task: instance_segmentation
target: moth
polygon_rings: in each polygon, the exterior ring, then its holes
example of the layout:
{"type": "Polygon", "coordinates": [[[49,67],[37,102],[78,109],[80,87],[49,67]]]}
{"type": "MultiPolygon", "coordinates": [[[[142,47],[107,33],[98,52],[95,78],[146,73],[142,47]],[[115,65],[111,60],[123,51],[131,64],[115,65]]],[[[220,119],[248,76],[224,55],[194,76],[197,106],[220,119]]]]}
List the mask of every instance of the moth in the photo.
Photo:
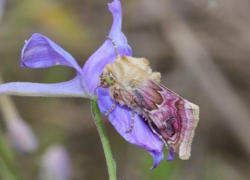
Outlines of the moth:
{"type": "Polygon", "coordinates": [[[111,113],[117,102],[121,106],[126,106],[132,109],[131,127],[125,132],[129,133],[133,130],[134,122],[134,114],[135,112],[143,118],[148,124],[152,132],[158,136],[163,141],[167,148],[171,148],[181,159],[185,160],[189,159],[191,150],[191,145],[195,130],[196,127],[199,120],[199,107],[181,97],[167,88],[160,84],[161,74],[158,72],[152,72],[149,61],[145,58],[141,58],[131,57],[123,55],[119,55],[113,39],[106,37],[111,40],[114,46],[117,56],[117,58],[113,64],[107,64],[99,78],[100,86],[104,88],[109,88],[109,92],[110,96],[114,102],[111,108],[106,114],[107,115],[111,113]]]}

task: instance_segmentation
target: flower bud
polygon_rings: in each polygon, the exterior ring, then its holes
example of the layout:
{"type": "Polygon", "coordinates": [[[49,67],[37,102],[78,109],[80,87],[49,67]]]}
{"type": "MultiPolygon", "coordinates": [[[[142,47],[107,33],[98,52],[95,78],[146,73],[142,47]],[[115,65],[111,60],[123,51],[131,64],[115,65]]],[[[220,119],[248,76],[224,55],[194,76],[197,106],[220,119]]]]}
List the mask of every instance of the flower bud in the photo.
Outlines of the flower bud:
{"type": "Polygon", "coordinates": [[[42,168],[40,174],[40,180],[69,180],[71,172],[71,161],[69,155],[67,151],[63,146],[59,145],[53,145],[47,149],[42,158],[42,160],[41,164],[42,168]]]}
{"type": "Polygon", "coordinates": [[[7,125],[7,135],[9,140],[11,144],[18,152],[23,153],[30,153],[34,152],[37,148],[38,145],[36,137],[34,134],[34,133],[30,126],[24,121],[20,119],[17,120],[7,121],[6,127],[7,125]]]}

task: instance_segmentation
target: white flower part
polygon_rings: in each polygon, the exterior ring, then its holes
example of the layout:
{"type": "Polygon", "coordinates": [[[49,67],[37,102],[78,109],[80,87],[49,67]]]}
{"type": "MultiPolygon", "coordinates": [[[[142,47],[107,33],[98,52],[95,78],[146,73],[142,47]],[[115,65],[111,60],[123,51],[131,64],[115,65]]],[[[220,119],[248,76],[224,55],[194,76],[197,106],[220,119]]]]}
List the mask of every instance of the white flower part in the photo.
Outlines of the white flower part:
{"type": "Polygon", "coordinates": [[[26,122],[21,119],[16,119],[18,120],[12,120],[7,122],[7,135],[11,145],[19,152],[22,153],[31,153],[35,151],[37,149],[38,145],[36,137],[33,131],[30,126],[26,122]]]}
{"type": "Polygon", "coordinates": [[[67,151],[63,146],[59,145],[52,145],[52,146],[48,148],[42,157],[41,163],[40,180],[68,180],[70,179],[71,169],[71,163],[69,155],[67,151]]]}

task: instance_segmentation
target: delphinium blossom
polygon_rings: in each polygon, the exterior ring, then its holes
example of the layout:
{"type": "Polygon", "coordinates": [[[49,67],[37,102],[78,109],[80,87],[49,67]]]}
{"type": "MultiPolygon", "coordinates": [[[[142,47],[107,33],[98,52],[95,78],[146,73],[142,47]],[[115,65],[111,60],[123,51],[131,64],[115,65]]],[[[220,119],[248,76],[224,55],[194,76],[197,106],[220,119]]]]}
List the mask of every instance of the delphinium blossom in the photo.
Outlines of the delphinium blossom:
{"type": "Polygon", "coordinates": [[[38,144],[37,139],[32,129],[24,120],[20,119],[15,119],[15,120],[7,122],[6,127],[7,125],[7,133],[8,139],[12,146],[20,153],[32,153],[37,150],[38,144]]]}
{"type": "MultiPolygon", "coordinates": [[[[112,42],[108,39],[106,39],[102,46],[89,58],[83,68],[81,68],[73,57],[50,39],[40,34],[34,34],[26,43],[22,51],[21,58],[21,67],[38,68],[44,68],[58,65],[67,66],[76,69],[76,75],[71,81],[53,84],[32,83],[26,82],[16,82],[4,84],[0,86],[0,94],[3,95],[35,96],[48,97],[76,97],[92,99],[98,97],[98,104],[102,113],[105,114],[109,111],[114,101],[110,97],[108,89],[101,88],[95,89],[100,84],[99,77],[107,64],[112,63],[116,60],[116,53],[112,42]]],[[[132,131],[128,133],[124,132],[130,127],[132,115],[132,112],[130,108],[123,106],[116,105],[112,112],[108,114],[108,119],[124,139],[133,144],[143,147],[151,154],[154,159],[153,169],[161,162],[164,157],[163,150],[162,152],[163,143],[150,129],[141,117],[135,114],[134,119],[134,127],[132,131]]],[[[108,4],[109,9],[113,16],[113,23],[110,31],[108,37],[112,38],[116,45],[119,54],[121,55],[132,56],[132,48],[127,44],[127,39],[121,30],[122,18],[122,8],[119,0],[114,0],[114,2],[108,4]]],[[[173,160],[173,153],[170,152],[169,160],[173,160]]]]}
{"type": "Polygon", "coordinates": [[[42,180],[69,180],[71,175],[71,160],[69,154],[65,148],[61,145],[52,145],[48,148],[47,148],[41,159],[41,170],[39,175],[39,179],[42,180]]]}

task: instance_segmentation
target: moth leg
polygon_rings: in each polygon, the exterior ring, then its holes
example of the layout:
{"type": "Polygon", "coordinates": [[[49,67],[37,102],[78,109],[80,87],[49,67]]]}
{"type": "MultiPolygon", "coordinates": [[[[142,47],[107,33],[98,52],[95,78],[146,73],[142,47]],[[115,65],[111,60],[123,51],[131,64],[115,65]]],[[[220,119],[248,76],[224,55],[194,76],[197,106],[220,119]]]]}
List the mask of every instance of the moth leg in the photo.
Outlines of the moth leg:
{"type": "Polygon", "coordinates": [[[115,106],[116,102],[117,101],[114,101],[111,108],[106,112],[105,116],[108,116],[113,110],[115,106]]]}
{"type": "Polygon", "coordinates": [[[132,131],[134,126],[134,109],[132,109],[132,119],[130,129],[129,128],[126,132],[125,130],[125,133],[128,133],[132,131]]]}
{"type": "Polygon", "coordinates": [[[168,150],[168,146],[166,142],[162,136],[157,132],[155,130],[152,125],[151,121],[148,121],[149,126],[152,132],[160,138],[168,150]]]}
{"type": "Polygon", "coordinates": [[[117,46],[116,45],[114,41],[111,37],[108,36],[107,35],[105,39],[109,39],[112,43],[114,47],[117,58],[121,57],[120,56],[118,52],[117,46]]]}

